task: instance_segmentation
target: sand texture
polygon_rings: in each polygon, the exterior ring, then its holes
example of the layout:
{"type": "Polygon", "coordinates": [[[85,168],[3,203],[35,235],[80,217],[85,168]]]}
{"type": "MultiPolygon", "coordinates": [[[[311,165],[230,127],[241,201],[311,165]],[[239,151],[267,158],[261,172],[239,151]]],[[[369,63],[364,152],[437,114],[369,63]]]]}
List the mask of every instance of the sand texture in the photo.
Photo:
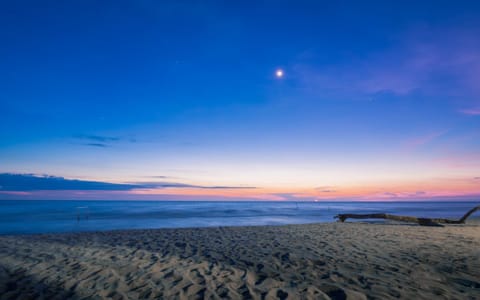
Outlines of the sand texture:
{"type": "Polygon", "coordinates": [[[117,231],[90,233],[15,236],[0,236],[0,299],[187,299],[388,299],[392,298],[413,299],[480,299],[480,225],[473,224],[442,227],[422,227],[414,225],[350,223],[279,226],[117,231]]]}

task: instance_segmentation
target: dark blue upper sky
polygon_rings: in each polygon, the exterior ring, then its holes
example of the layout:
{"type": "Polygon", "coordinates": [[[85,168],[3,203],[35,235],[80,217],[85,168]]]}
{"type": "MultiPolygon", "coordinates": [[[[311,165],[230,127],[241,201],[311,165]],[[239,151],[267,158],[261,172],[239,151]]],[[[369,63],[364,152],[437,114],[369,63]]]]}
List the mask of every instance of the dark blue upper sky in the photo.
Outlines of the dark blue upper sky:
{"type": "MultiPolygon", "coordinates": [[[[462,178],[470,180],[478,175],[480,112],[480,3],[476,1],[222,1],[3,1],[0,7],[0,172],[47,174],[112,182],[141,181],[141,176],[171,176],[193,185],[242,185],[273,189],[290,185],[292,190],[331,186],[357,191],[359,186],[371,186],[370,193],[387,193],[383,186],[396,187],[398,193],[426,189],[434,195],[444,178],[462,178]],[[277,69],[284,70],[284,78],[274,77],[277,69]]],[[[462,194],[480,191],[463,183],[447,190],[462,194]]]]}

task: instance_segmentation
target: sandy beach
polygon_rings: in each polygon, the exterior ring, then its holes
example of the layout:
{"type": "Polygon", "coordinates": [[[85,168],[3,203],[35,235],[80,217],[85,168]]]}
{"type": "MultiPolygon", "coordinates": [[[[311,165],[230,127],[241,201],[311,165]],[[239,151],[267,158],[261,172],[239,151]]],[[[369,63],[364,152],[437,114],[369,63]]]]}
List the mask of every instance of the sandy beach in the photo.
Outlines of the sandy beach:
{"type": "Polygon", "coordinates": [[[229,299],[386,299],[391,298],[414,299],[480,299],[480,223],[440,228],[401,224],[325,223],[320,224],[277,226],[142,230],[65,234],[0,236],[0,299],[82,299],[229,299]]]}

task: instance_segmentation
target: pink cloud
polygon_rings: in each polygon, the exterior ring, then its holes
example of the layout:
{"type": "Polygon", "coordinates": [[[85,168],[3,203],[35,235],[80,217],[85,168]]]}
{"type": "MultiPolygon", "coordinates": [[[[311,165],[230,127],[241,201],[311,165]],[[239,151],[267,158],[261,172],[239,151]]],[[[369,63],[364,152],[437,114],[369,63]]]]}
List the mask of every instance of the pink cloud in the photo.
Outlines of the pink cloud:
{"type": "MultiPolygon", "coordinates": [[[[423,95],[436,96],[447,96],[456,102],[464,102],[463,105],[474,106],[480,104],[477,99],[480,94],[480,38],[480,30],[476,29],[468,30],[452,29],[452,30],[425,28],[417,28],[399,38],[397,43],[390,48],[373,54],[369,57],[360,59],[356,58],[349,61],[342,66],[338,65],[316,69],[312,67],[311,56],[301,56],[294,66],[294,71],[303,89],[325,97],[346,97],[360,99],[367,99],[373,95],[386,92],[402,96],[419,90],[423,95]]],[[[464,111],[471,114],[478,114],[478,109],[464,111]]]]}
{"type": "Polygon", "coordinates": [[[438,164],[452,168],[457,169],[469,168],[476,167],[476,166],[480,167],[480,154],[478,153],[464,153],[466,154],[454,155],[448,155],[435,160],[433,161],[438,164]]]}
{"type": "Polygon", "coordinates": [[[33,194],[29,192],[19,191],[0,191],[0,194],[6,195],[19,196],[27,196],[33,194]]]}
{"type": "Polygon", "coordinates": [[[405,144],[405,148],[407,151],[411,151],[417,148],[427,144],[433,141],[439,137],[447,133],[449,131],[445,130],[443,131],[439,131],[420,136],[407,140],[405,144]]]}
{"type": "Polygon", "coordinates": [[[468,115],[480,115],[480,108],[471,108],[469,109],[463,109],[459,111],[462,113],[468,115]]]}

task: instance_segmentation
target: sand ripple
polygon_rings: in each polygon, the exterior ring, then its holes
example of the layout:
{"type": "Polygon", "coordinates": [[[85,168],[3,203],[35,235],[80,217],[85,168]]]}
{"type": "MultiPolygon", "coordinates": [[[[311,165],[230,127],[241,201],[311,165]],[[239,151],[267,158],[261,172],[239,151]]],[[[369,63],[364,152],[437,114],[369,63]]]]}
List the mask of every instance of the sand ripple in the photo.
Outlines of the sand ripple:
{"type": "Polygon", "coordinates": [[[139,299],[368,299],[402,298],[407,299],[480,299],[480,226],[472,225],[432,228],[404,225],[383,225],[356,223],[307,225],[189,229],[143,230],[88,233],[0,237],[0,299],[139,299]]]}

